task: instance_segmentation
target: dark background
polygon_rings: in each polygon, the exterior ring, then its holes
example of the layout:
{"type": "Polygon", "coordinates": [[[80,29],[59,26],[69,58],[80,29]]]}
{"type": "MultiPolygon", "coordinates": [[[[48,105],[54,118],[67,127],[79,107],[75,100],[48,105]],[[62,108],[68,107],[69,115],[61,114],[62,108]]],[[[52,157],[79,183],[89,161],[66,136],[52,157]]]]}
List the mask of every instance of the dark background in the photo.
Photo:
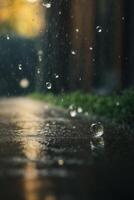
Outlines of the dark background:
{"type": "Polygon", "coordinates": [[[54,0],[48,2],[51,3],[51,8],[47,9],[45,16],[47,24],[46,28],[43,34],[33,39],[28,39],[17,36],[12,36],[9,41],[4,34],[0,36],[0,95],[18,95],[34,91],[45,92],[47,91],[45,83],[49,81],[52,85],[51,91],[57,93],[65,91],[70,91],[81,90],[89,93],[90,91],[101,94],[106,94],[121,90],[126,88],[133,87],[134,83],[133,74],[134,76],[134,27],[133,23],[134,19],[134,3],[132,0],[126,1],[105,0],[101,1],[89,0],[91,1],[83,0],[60,0],[58,1],[54,0]],[[19,85],[20,79],[27,78],[31,85],[26,89],[21,88],[19,85]],[[38,60],[38,53],[41,49],[43,51],[41,63],[38,60]],[[22,64],[22,70],[18,70],[18,64],[22,64]],[[40,70],[40,75],[37,75],[37,70],[40,70]],[[75,55],[71,53],[75,51],[75,55]],[[58,78],[54,77],[58,74],[58,78]]]}

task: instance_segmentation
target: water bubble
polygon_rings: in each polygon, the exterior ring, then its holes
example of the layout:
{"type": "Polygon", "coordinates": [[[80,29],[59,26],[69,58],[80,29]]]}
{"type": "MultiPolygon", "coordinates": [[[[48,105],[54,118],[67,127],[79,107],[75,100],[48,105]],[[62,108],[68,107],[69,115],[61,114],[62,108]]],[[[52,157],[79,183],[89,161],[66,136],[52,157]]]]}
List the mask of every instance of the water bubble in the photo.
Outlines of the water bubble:
{"type": "Polygon", "coordinates": [[[42,5],[47,8],[51,8],[51,3],[43,3],[42,5]]]}
{"type": "Polygon", "coordinates": [[[46,86],[48,90],[49,88],[49,91],[52,87],[52,83],[50,82],[46,82],[46,86]]]}
{"type": "Polygon", "coordinates": [[[94,123],[90,126],[91,140],[90,145],[91,143],[91,149],[99,148],[102,147],[100,148],[104,147],[104,139],[103,137],[104,133],[104,129],[103,125],[99,122],[98,123],[94,123]]]}
{"type": "Polygon", "coordinates": [[[98,33],[101,33],[102,31],[102,27],[101,26],[97,26],[96,29],[98,33]]]}

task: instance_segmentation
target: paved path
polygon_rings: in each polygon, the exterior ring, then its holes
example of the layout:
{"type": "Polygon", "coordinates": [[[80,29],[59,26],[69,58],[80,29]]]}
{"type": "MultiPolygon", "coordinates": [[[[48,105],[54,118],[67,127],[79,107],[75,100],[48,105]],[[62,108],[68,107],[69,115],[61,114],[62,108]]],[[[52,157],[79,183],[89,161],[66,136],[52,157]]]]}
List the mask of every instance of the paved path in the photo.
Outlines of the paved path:
{"type": "Polygon", "coordinates": [[[121,176],[121,170],[117,167],[110,168],[108,163],[103,160],[96,161],[93,159],[92,152],[90,148],[89,123],[82,121],[79,119],[72,119],[66,115],[63,110],[52,108],[45,104],[25,98],[13,98],[9,99],[1,99],[0,102],[0,200],[50,200],[78,200],[101,199],[115,199],[115,196],[122,195],[121,191],[124,187],[127,192],[126,186],[130,189],[129,194],[132,190],[132,178],[127,180],[128,184],[120,184],[128,178],[128,176],[121,176]]]}

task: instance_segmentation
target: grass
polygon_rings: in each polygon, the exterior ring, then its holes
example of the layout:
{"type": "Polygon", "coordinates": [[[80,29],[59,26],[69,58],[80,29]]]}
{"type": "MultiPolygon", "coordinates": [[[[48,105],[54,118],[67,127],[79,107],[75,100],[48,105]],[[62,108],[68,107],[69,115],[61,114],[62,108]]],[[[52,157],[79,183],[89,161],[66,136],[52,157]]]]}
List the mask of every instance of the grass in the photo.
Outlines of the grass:
{"type": "Polygon", "coordinates": [[[77,110],[78,108],[82,108],[83,112],[87,112],[92,115],[96,115],[98,116],[105,117],[114,121],[115,122],[126,123],[132,125],[133,125],[134,119],[134,89],[124,91],[121,95],[102,96],[96,95],[94,95],[89,93],[87,94],[80,92],[75,92],[67,94],[65,93],[58,95],[50,94],[52,93],[44,94],[36,93],[30,94],[30,97],[47,102],[51,103],[51,104],[60,106],[64,108],[69,108],[77,110]]]}

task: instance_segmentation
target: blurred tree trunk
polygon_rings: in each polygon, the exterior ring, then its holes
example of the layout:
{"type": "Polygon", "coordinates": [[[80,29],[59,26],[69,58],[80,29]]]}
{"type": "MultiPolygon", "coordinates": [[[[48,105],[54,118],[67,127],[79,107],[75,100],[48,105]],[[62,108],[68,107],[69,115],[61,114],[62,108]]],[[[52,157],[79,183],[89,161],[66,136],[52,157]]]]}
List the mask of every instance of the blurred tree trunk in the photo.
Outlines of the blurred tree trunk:
{"type": "Polygon", "coordinates": [[[134,86],[134,1],[132,0],[126,1],[124,0],[124,15],[125,33],[125,39],[124,54],[124,58],[125,62],[122,73],[123,86],[124,88],[127,87],[134,86]]]}
{"type": "Polygon", "coordinates": [[[56,93],[62,91],[67,90],[68,86],[67,82],[68,76],[68,71],[67,73],[68,67],[68,61],[69,41],[69,33],[68,35],[69,29],[69,5],[70,5],[69,1],[65,1],[61,0],[57,1],[58,0],[53,0],[51,6],[51,8],[47,10],[47,26],[45,34],[44,42],[45,68],[44,74],[44,78],[46,82],[51,82],[52,84],[52,91],[56,93]]]}
{"type": "Polygon", "coordinates": [[[75,90],[76,89],[81,89],[85,91],[90,91],[92,83],[93,69],[93,53],[92,49],[94,48],[94,0],[88,0],[90,1],[85,0],[81,1],[82,0],[75,0],[71,2],[70,19],[70,44],[71,46],[69,59],[69,67],[70,65],[69,72],[70,82],[69,84],[71,89],[75,90]]]}
{"type": "Polygon", "coordinates": [[[123,17],[123,3],[121,0],[117,1],[109,0],[110,1],[104,0],[100,1],[98,1],[96,5],[96,46],[95,50],[96,58],[95,67],[96,75],[94,80],[95,86],[98,89],[103,93],[107,93],[113,90],[117,90],[121,88],[121,83],[122,85],[121,78],[122,71],[123,57],[123,17]],[[101,28],[101,32],[97,31],[99,26],[101,28]]]}

